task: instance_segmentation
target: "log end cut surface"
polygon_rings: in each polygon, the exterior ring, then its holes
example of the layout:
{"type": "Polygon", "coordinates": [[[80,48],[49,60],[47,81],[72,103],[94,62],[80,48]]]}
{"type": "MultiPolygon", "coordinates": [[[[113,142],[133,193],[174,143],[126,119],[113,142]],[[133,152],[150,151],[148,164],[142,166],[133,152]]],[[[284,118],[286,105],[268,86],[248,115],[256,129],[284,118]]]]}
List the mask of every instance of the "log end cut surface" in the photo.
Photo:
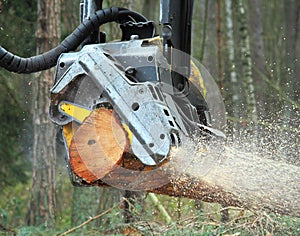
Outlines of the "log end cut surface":
{"type": "Polygon", "coordinates": [[[104,177],[108,173],[114,169],[116,165],[120,163],[127,144],[127,136],[120,123],[114,115],[112,110],[108,110],[104,108],[99,108],[101,109],[94,110],[89,117],[88,116],[76,131],[73,137],[69,148],[70,162],[71,167],[74,173],[85,180],[86,182],[91,183],[104,177]]]}

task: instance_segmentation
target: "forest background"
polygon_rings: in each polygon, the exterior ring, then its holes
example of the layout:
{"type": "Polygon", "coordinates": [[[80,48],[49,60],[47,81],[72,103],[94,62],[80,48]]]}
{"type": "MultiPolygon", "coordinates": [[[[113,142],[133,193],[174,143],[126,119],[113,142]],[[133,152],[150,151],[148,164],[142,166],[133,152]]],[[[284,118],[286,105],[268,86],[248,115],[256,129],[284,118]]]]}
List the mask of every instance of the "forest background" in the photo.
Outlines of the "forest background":
{"type": "MultiPolygon", "coordinates": [[[[44,107],[37,105],[38,88],[44,84],[35,82],[42,77],[50,76],[53,71],[46,74],[16,75],[0,69],[0,179],[0,233],[27,235],[49,235],[63,232],[109,209],[109,213],[77,230],[78,234],[98,235],[100,232],[108,234],[125,232],[130,229],[137,233],[179,234],[217,235],[229,234],[300,235],[300,219],[267,213],[246,211],[242,209],[226,208],[217,204],[209,204],[193,200],[156,195],[158,203],[147,195],[142,194],[134,204],[130,205],[130,219],[127,224],[120,201],[125,192],[115,189],[85,188],[74,188],[69,180],[64,159],[64,150],[56,141],[57,127],[49,123],[52,128],[50,138],[40,137],[40,142],[51,143],[51,152],[43,150],[37,153],[34,131],[39,128],[36,124],[39,112],[46,114],[44,107]],[[50,152],[54,153],[52,157],[48,158],[50,152]],[[53,160],[46,163],[40,160],[53,160]],[[50,170],[51,174],[43,175],[50,170]]],[[[208,70],[219,86],[225,103],[227,123],[226,131],[230,140],[239,140],[249,152],[254,145],[262,152],[276,152],[275,159],[284,156],[286,162],[299,165],[299,144],[300,78],[299,53],[300,49],[299,28],[300,0],[200,0],[195,2],[193,17],[193,34],[192,55],[208,70]]],[[[1,0],[0,5],[0,45],[23,57],[35,55],[40,49],[36,45],[41,45],[38,27],[42,7],[51,4],[59,16],[57,22],[51,22],[59,27],[51,42],[54,46],[68,35],[79,23],[79,1],[65,0],[57,1],[35,0],[1,0]]],[[[124,6],[141,13],[158,23],[159,13],[159,0],[109,0],[104,2],[104,6],[124,6]]],[[[120,35],[118,28],[111,24],[104,28],[109,39],[117,39],[120,35]]],[[[46,100],[49,94],[46,88],[43,93],[46,100]]]]}

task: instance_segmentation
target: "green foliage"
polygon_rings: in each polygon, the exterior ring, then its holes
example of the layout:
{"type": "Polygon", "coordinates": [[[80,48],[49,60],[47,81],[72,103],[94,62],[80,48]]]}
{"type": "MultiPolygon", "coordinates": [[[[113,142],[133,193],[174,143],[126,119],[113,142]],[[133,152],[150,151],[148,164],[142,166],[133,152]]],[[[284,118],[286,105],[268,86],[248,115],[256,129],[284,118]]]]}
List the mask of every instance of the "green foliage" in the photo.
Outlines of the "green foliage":
{"type": "Polygon", "coordinates": [[[1,80],[0,81],[0,118],[1,122],[0,131],[0,171],[2,179],[0,183],[0,188],[4,188],[4,187],[9,185],[13,185],[19,182],[26,183],[28,175],[25,173],[29,171],[30,163],[26,161],[24,153],[21,146],[21,141],[22,134],[26,125],[27,115],[25,110],[20,104],[20,100],[19,95],[13,88],[13,83],[0,75],[1,80]]]}
{"type": "Polygon", "coordinates": [[[29,183],[23,184],[25,183],[19,183],[13,186],[6,186],[6,187],[2,189],[0,197],[0,223],[5,226],[10,226],[14,227],[18,225],[24,225],[25,216],[27,211],[27,206],[29,198],[28,190],[29,188],[29,183]]]}
{"type": "Polygon", "coordinates": [[[79,24],[80,19],[79,18],[79,1],[69,0],[65,0],[61,2],[61,11],[62,9],[61,16],[61,38],[63,39],[67,37],[79,24]]]}
{"type": "Polygon", "coordinates": [[[35,38],[36,12],[37,0],[16,0],[12,1],[4,0],[2,3],[2,11],[0,15],[0,45],[10,50],[19,55],[24,56],[32,56],[35,51],[35,38]]]}
{"type": "Polygon", "coordinates": [[[20,236],[42,236],[53,235],[56,234],[52,231],[54,230],[45,230],[44,227],[37,227],[29,226],[27,227],[23,227],[18,230],[17,235],[20,236]]]}
{"type": "MultiPolygon", "coordinates": [[[[184,206],[181,210],[182,212],[181,219],[176,219],[178,209],[176,209],[178,199],[172,197],[158,196],[168,212],[174,216],[174,222],[168,225],[164,222],[152,203],[146,199],[146,204],[142,206],[138,204],[131,210],[137,220],[144,211],[143,218],[128,224],[123,223],[122,211],[118,208],[113,209],[111,212],[98,219],[100,225],[91,227],[85,226],[71,233],[71,235],[127,235],[131,234],[136,235],[191,235],[210,236],[233,235],[241,235],[245,236],[258,235],[265,235],[268,233],[271,235],[299,235],[300,230],[300,219],[291,217],[268,214],[264,212],[255,212],[244,211],[238,208],[229,208],[230,218],[228,222],[220,222],[220,206],[217,204],[208,204],[204,203],[204,208],[202,213],[194,213],[193,201],[186,199],[181,199],[184,206]],[[107,220],[110,224],[104,224],[107,220]]],[[[65,232],[60,229],[58,233],[65,232]]],[[[68,226],[65,230],[70,229],[68,226]]]]}
{"type": "MultiPolygon", "coordinates": [[[[97,220],[90,223],[70,234],[75,236],[84,235],[123,235],[124,232],[133,232],[137,235],[199,235],[204,236],[227,235],[266,235],[267,231],[275,235],[299,235],[300,223],[300,219],[291,217],[271,214],[267,214],[263,212],[244,212],[238,208],[230,208],[229,211],[230,218],[228,222],[221,222],[220,209],[220,205],[204,203],[201,211],[195,212],[194,201],[189,199],[181,198],[179,203],[179,198],[157,195],[158,199],[172,217],[173,223],[167,224],[159,211],[147,197],[143,205],[139,204],[134,205],[131,211],[136,221],[125,225],[124,221],[122,211],[118,206],[110,212],[97,220]]],[[[58,206],[61,210],[57,216],[57,227],[55,231],[44,227],[23,227],[27,204],[29,196],[26,192],[30,185],[19,184],[15,187],[7,188],[5,192],[0,196],[0,223],[6,226],[14,226],[19,235],[40,235],[44,236],[60,234],[72,228],[71,222],[72,198],[72,188],[67,180],[62,182],[60,180],[56,180],[61,183],[63,195],[59,195],[61,202],[58,206]]],[[[87,220],[89,216],[85,215],[85,219],[79,222],[76,226],[87,220]]],[[[102,211],[91,215],[92,216],[102,213],[102,211]]],[[[61,176],[61,178],[65,178],[67,176],[61,176]]]]}
{"type": "MultiPolygon", "coordinates": [[[[28,179],[28,174],[31,164],[24,154],[29,152],[25,150],[26,146],[30,141],[24,142],[30,130],[30,120],[28,114],[28,101],[24,101],[27,97],[27,91],[23,89],[28,88],[23,81],[17,81],[18,77],[23,79],[26,77],[12,74],[0,69],[0,118],[1,122],[0,131],[0,173],[1,177],[0,188],[18,183],[25,183],[28,179]]],[[[34,35],[35,21],[36,15],[34,10],[36,9],[36,1],[29,1],[18,0],[14,1],[2,1],[2,11],[0,15],[0,44],[10,50],[15,51],[18,55],[28,56],[33,54],[35,45],[34,35]]]]}
{"type": "MultiPolygon", "coordinates": [[[[28,111],[30,102],[27,98],[29,93],[28,77],[9,73],[0,68],[0,118],[1,122],[0,129],[0,174],[1,178],[0,185],[1,190],[0,201],[0,223],[4,226],[10,226],[23,225],[27,209],[29,194],[28,180],[30,175],[31,164],[30,159],[30,150],[27,145],[31,145],[31,122],[30,115],[28,111]]],[[[34,54],[35,42],[34,38],[35,24],[34,22],[36,17],[35,12],[27,9],[36,9],[36,1],[29,1],[17,0],[15,1],[1,1],[2,5],[2,11],[0,15],[0,45],[19,54],[17,55],[28,56],[34,54]]]]}

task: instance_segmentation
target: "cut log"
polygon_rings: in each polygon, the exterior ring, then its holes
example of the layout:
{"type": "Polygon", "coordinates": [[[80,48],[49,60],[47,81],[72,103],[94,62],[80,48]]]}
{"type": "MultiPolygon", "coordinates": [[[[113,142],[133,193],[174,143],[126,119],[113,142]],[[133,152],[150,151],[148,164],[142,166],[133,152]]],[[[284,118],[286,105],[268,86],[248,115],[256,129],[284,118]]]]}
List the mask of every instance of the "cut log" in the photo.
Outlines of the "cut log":
{"type": "Polygon", "coordinates": [[[249,209],[260,209],[300,217],[300,167],[280,162],[254,156],[216,144],[203,153],[198,144],[190,140],[183,140],[183,146],[177,149],[173,149],[168,160],[155,168],[144,165],[130,153],[127,144],[127,134],[112,112],[104,109],[100,109],[92,112],[91,116],[87,118],[74,134],[70,147],[71,166],[75,174],[85,179],[92,185],[105,186],[113,186],[121,189],[154,192],[154,193],[198,199],[203,201],[219,203],[223,205],[243,207],[249,209]],[[95,140],[91,146],[91,140],[95,140]]]}
{"type": "Polygon", "coordinates": [[[109,110],[104,108],[100,108],[91,113],[91,115],[87,117],[75,132],[70,144],[69,148],[70,164],[71,168],[76,175],[84,179],[87,183],[91,183],[100,179],[110,172],[121,162],[123,154],[127,145],[127,140],[125,132],[119,122],[113,114],[112,110],[109,110]]]}
{"type": "Polygon", "coordinates": [[[300,217],[300,167],[281,162],[255,156],[246,153],[242,153],[234,149],[226,147],[221,153],[217,154],[209,151],[201,155],[194,153],[184,147],[175,153],[169,164],[169,168],[165,172],[170,180],[169,184],[153,191],[157,193],[166,194],[173,196],[179,196],[202,200],[202,201],[219,203],[223,205],[241,207],[252,210],[260,210],[300,217]],[[206,158],[204,162],[200,160],[194,161],[189,160],[189,157],[206,158]]]}

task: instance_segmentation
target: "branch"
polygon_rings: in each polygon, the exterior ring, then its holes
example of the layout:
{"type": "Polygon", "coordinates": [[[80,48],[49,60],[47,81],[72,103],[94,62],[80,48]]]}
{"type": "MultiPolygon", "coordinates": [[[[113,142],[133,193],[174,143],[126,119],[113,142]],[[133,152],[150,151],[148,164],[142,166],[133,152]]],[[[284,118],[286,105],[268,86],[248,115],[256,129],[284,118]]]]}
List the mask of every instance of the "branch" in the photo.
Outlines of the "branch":
{"type": "Polygon", "coordinates": [[[87,220],[81,224],[77,226],[72,228],[61,234],[58,235],[60,236],[64,236],[69,234],[73,232],[95,220],[96,220],[109,213],[120,204],[117,204],[107,210],[96,216],[92,217],[91,217],[87,220]]]}
{"type": "Polygon", "coordinates": [[[161,213],[165,219],[168,224],[172,223],[173,222],[170,216],[164,207],[160,202],[154,193],[149,193],[148,196],[149,196],[151,200],[161,213]]]}

